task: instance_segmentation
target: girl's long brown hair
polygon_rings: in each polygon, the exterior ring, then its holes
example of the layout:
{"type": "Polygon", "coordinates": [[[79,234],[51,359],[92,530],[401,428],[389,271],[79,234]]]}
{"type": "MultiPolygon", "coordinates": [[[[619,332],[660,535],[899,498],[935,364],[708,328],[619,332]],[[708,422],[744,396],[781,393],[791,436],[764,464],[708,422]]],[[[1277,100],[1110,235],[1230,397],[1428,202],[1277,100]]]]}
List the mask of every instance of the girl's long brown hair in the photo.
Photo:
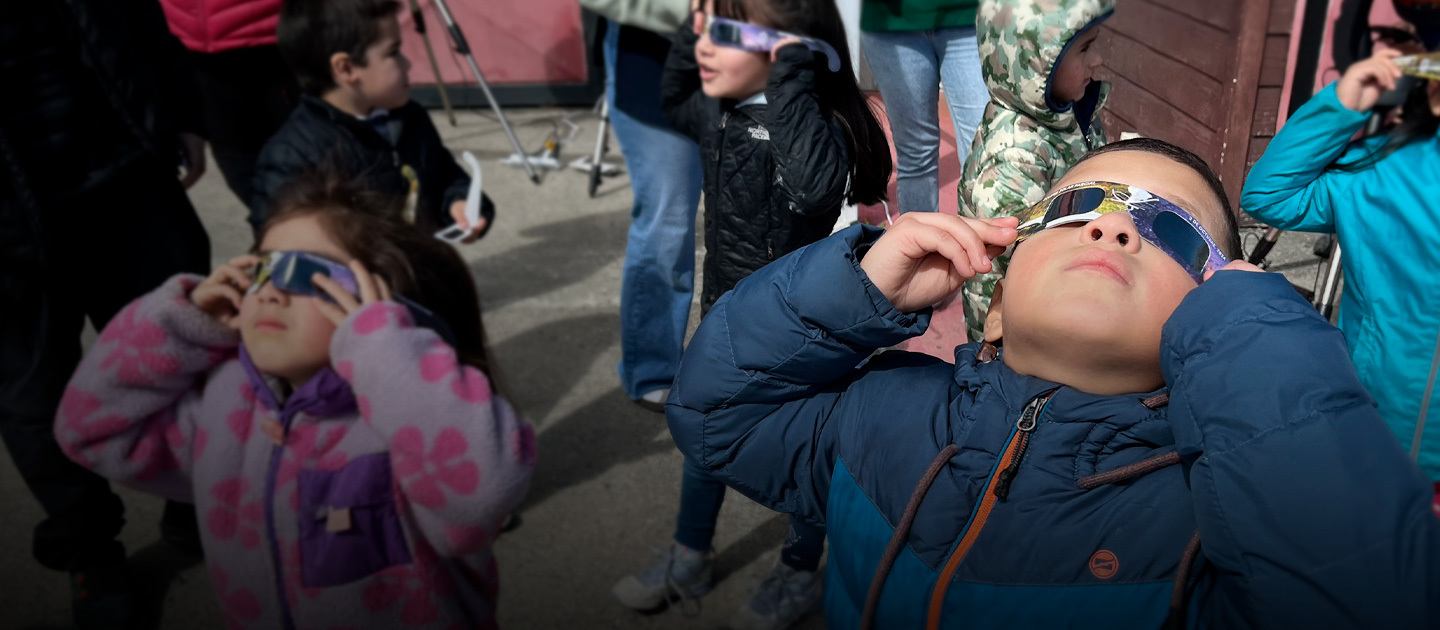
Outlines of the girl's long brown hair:
{"type": "Polygon", "coordinates": [[[403,201],[370,191],[354,182],[326,170],[301,177],[282,189],[257,237],[257,245],[269,229],[291,219],[307,216],[316,218],[331,238],[372,272],[385,279],[393,292],[413,300],[431,311],[449,326],[455,337],[455,349],[460,362],[483,371],[498,392],[487,346],[478,293],[472,276],[465,262],[452,247],[406,223],[402,217],[403,201]]]}
{"type": "Polygon", "coordinates": [[[843,23],[834,0],[714,0],[715,15],[756,24],[825,41],[835,49],[840,58],[840,71],[831,73],[822,64],[816,74],[816,88],[823,113],[839,117],[849,136],[851,153],[849,202],[856,204],[876,204],[885,199],[893,167],[888,140],[870,104],[856,81],[843,23]]]}

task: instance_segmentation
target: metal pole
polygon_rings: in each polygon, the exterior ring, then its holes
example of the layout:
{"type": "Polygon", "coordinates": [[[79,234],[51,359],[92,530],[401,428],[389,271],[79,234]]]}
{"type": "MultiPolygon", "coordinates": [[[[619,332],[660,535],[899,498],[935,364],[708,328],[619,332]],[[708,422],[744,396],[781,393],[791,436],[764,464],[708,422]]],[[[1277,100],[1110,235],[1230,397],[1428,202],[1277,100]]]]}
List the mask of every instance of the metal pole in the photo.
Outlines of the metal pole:
{"type": "Polygon", "coordinates": [[[452,128],[458,126],[454,111],[447,92],[433,48],[429,39],[422,11],[416,0],[409,0],[409,5],[416,32],[420,35],[436,82],[436,87],[452,128]]]}
{"type": "Polygon", "coordinates": [[[588,187],[588,195],[593,198],[596,193],[602,178],[602,160],[608,148],[608,98],[603,94],[600,99],[599,110],[599,130],[591,166],[590,179],[588,187]]]}
{"type": "Polygon", "coordinates": [[[494,112],[532,182],[539,184],[541,179],[530,163],[527,155],[519,142],[488,85],[470,49],[463,33],[453,18],[444,0],[432,0],[446,26],[455,48],[466,60],[484,95],[494,112]]]}
{"type": "Polygon", "coordinates": [[[1315,306],[1327,320],[1330,318],[1340,278],[1341,262],[1341,250],[1337,242],[1328,263],[1325,280],[1317,293],[1319,298],[1315,306]]]}

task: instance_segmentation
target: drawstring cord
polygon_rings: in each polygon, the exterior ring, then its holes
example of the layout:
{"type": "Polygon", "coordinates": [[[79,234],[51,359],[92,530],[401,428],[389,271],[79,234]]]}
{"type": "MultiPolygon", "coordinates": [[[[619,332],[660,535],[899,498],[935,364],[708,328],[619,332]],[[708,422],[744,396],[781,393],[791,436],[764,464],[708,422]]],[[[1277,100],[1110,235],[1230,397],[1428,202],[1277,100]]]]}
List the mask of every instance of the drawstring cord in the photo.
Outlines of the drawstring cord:
{"type": "Polygon", "coordinates": [[[903,548],[917,514],[919,507],[934,481],[947,462],[961,450],[957,445],[952,444],[945,447],[930,464],[913,492],[904,512],[902,518],[890,540],[870,584],[862,617],[861,630],[873,629],[881,592],[887,577],[903,548]]]}

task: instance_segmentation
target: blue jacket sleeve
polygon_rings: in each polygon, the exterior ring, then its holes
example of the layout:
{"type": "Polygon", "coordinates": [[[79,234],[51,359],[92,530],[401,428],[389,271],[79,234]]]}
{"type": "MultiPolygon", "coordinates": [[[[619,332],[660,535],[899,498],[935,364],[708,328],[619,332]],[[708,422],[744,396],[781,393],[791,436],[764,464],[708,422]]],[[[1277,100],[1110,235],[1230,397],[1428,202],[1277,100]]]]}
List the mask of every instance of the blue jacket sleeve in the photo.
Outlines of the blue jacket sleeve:
{"type": "Polygon", "coordinates": [[[1432,489],[1384,424],[1350,362],[1342,335],[1303,301],[1281,275],[1223,270],[1186,297],[1163,329],[1162,366],[1171,390],[1169,414],[1190,483],[1203,554],[1215,569],[1212,595],[1200,615],[1214,627],[1347,627],[1368,628],[1435,627],[1440,621],[1440,522],[1431,511],[1432,489]]]}
{"type": "MultiPolygon", "coordinates": [[[[871,386],[855,368],[874,351],[925,331],[930,314],[902,314],[869,282],[858,261],[882,230],[868,226],[857,226],[798,250],[757,271],[720,299],[702,322],[684,356],[666,408],[671,432],[680,450],[734,488],[770,508],[822,521],[830,474],[843,424],[860,416],[845,409],[885,393],[864,391],[871,386]]],[[[937,361],[933,367],[949,375],[951,367],[937,361]]]]}
{"type": "Polygon", "coordinates": [[[1314,96],[1290,118],[1268,146],[1247,177],[1242,192],[1241,207],[1258,220],[1282,229],[1321,232],[1334,232],[1336,208],[1348,202],[1348,193],[1356,181],[1366,177],[1366,172],[1325,171],[1326,167],[1344,154],[1353,135],[1361,129],[1368,117],[1367,113],[1351,111],[1340,103],[1332,84],[1314,96]]]}

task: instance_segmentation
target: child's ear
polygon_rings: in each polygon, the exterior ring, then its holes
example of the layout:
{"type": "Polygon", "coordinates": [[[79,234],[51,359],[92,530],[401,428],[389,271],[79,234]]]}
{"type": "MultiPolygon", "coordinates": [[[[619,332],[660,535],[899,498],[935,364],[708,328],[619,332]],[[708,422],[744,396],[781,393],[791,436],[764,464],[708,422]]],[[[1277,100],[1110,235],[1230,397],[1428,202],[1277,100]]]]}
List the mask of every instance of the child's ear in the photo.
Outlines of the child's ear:
{"type": "Polygon", "coordinates": [[[1001,339],[1003,335],[1003,289],[1004,279],[996,282],[985,319],[984,326],[984,340],[993,344],[1001,339]]]}
{"type": "Polygon", "coordinates": [[[346,86],[351,84],[354,79],[356,65],[353,58],[347,52],[336,52],[329,57],[330,68],[334,81],[337,85],[346,86]]]}

